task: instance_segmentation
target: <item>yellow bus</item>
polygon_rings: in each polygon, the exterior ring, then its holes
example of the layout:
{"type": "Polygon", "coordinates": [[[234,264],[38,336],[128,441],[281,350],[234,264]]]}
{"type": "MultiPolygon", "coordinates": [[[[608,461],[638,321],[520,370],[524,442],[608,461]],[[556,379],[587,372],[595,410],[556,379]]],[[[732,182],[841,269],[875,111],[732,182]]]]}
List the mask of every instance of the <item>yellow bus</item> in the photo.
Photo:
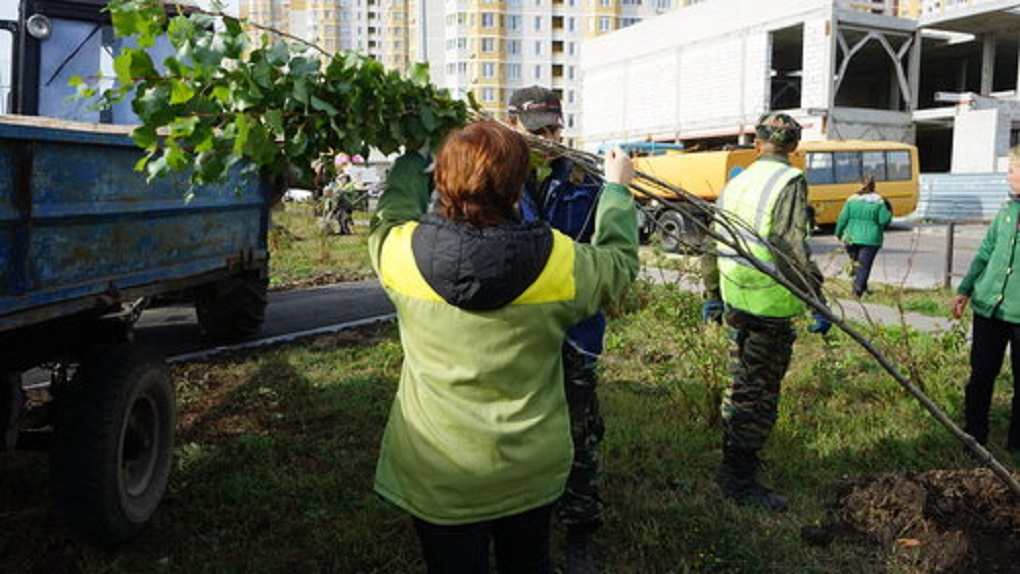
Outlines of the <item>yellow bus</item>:
{"type": "MultiPolygon", "coordinates": [[[[814,226],[834,225],[847,199],[859,189],[864,175],[873,175],[876,181],[876,190],[890,202],[894,216],[908,215],[915,210],[919,198],[918,165],[917,150],[915,146],[898,142],[853,140],[834,141],[802,141],[790,158],[791,164],[805,171],[809,189],[808,195],[814,226]]],[[[739,148],[728,150],[680,153],[634,158],[635,168],[671,186],[675,186],[708,201],[714,201],[726,183],[756,159],[754,149],[739,148]]],[[[696,226],[685,220],[685,214],[662,205],[646,209],[643,234],[647,236],[653,228],[659,228],[664,248],[676,251],[677,242],[691,244],[696,238],[683,237],[697,232],[696,226]]],[[[677,195],[664,187],[653,186],[649,191],[666,199],[679,199],[677,195]]],[[[644,194],[635,191],[638,201],[648,200],[644,194]]]]}

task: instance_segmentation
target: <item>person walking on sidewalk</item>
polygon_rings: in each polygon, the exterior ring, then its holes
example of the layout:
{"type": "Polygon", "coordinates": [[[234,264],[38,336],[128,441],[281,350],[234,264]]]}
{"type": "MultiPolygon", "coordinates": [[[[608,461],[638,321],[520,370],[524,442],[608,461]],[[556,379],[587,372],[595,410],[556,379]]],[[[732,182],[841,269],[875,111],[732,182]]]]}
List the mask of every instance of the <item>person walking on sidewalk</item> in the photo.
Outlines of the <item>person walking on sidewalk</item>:
{"type": "Polygon", "coordinates": [[[591,244],[579,244],[541,222],[521,222],[516,208],[529,172],[529,148],[520,133],[490,120],[452,131],[435,159],[434,180],[437,199],[435,212],[428,212],[431,188],[427,159],[413,151],[396,160],[372,221],[368,244],[373,267],[396,309],[404,357],[399,384],[381,444],[374,490],[412,516],[430,574],[480,574],[489,572],[491,542],[499,574],[552,574],[548,532],[553,506],[563,493],[571,463],[570,421],[563,389],[562,347],[568,327],[622,295],[639,271],[636,208],[627,187],[634,168],[622,150],[612,149],[605,158],[605,182],[596,211],[597,231],[591,244]]]}
{"type": "MultiPolygon", "coordinates": [[[[709,276],[717,273],[722,299],[725,304],[724,320],[730,329],[731,346],[730,379],[721,407],[723,426],[723,458],[717,473],[717,481],[724,495],[737,501],[773,510],[786,510],[787,499],[757,481],[761,463],[759,455],[777,419],[780,385],[790,363],[796,333],[791,319],[804,311],[804,303],[785,287],[757,269],[720,242],[717,246],[716,270],[708,268],[709,276]]],[[[756,126],[755,150],[759,155],[755,162],[726,185],[719,199],[720,209],[748,224],[757,235],[740,237],[757,260],[773,266],[799,290],[821,298],[822,275],[810,258],[807,183],[803,172],[791,166],[788,157],[800,140],[801,126],[787,114],[776,113],[763,115],[756,126]]],[[[825,334],[832,325],[817,313],[810,331],[825,334]]]]}
{"type": "Polygon", "coordinates": [[[1009,199],[997,214],[989,227],[977,252],[951,303],[951,312],[954,318],[960,318],[969,303],[973,310],[972,341],[970,356],[971,373],[965,388],[965,429],[979,444],[986,445],[989,434],[989,414],[995,381],[1001,369],[1007,345],[1010,349],[1013,380],[1013,391],[1010,423],[1005,447],[1015,457],[1020,456],[1020,279],[1015,271],[1020,267],[1020,145],[1011,149],[1007,179],[1009,187],[1009,199]]]}
{"type": "MultiPolygon", "coordinates": [[[[556,508],[557,517],[567,528],[567,574],[594,574],[597,570],[591,550],[591,534],[603,524],[603,503],[598,490],[600,447],[605,429],[597,398],[597,360],[602,351],[606,320],[600,311],[570,327],[563,347],[564,383],[571,424],[574,455],[566,489],[556,508]]],[[[601,187],[598,180],[582,171],[566,157],[538,158],[532,151],[532,170],[520,202],[521,218],[526,221],[543,221],[578,242],[590,243],[594,230],[594,214],[601,187]]],[[[518,129],[553,141],[560,141],[563,119],[560,98],[551,90],[537,85],[515,91],[509,103],[510,123],[518,129]]]]}
{"type": "Polygon", "coordinates": [[[876,255],[883,244],[885,230],[891,222],[892,214],[887,202],[876,190],[874,176],[868,175],[863,179],[861,189],[847,200],[838,218],[834,234],[842,243],[852,263],[854,279],[852,289],[853,295],[859,298],[867,292],[868,282],[876,255]]]}

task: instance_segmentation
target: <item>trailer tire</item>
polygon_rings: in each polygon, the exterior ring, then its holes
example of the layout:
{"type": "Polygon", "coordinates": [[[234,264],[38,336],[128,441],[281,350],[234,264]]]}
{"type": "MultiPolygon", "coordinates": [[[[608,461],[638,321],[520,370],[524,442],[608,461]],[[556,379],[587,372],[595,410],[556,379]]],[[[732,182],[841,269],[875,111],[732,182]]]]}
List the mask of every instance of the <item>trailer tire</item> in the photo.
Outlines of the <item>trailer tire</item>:
{"type": "Polygon", "coordinates": [[[168,370],[164,362],[134,344],[124,343],[96,351],[83,360],[71,384],[58,403],[51,454],[51,479],[56,505],[73,533],[86,542],[105,548],[114,548],[134,538],[153,516],[164,494],[172,466],[173,436],[176,419],[175,397],[168,370]]]}
{"type": "Polygon", "coordinates": [[[661,213],[657,220],[661,247],[666,251],[672,253],[678,253],[687,249],[690,245],[690,226],[679,212],[672,210],[666,210],[661,213]]]}
{"type": "Polygon", "coordinates": [[[0,452],[14,449],[17,443],[18,433],[18,424],[24,402],[24,396],[21,384],[22,382],[21,373],[0,372],[0,452]]]}
{"type": "Polygon", "coordinates": [[[198,322],[205,333],[217,339],[240,340],[253,336],[259,332],[264,322],[267,303],[268,277],[263,272],[257,271],[225,278],[196,288],[195,293],[195,305],[198,322]]]}

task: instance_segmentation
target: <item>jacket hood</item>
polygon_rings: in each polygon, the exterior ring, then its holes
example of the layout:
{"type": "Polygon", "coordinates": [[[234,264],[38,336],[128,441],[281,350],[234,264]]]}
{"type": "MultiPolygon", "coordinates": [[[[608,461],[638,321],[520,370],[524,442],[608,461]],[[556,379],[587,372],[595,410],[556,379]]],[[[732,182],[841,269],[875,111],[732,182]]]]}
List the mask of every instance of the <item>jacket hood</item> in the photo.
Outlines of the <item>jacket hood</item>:
{"type": "Polygon", "coordinates": [[[460,308],[477,311],[498,309],[508,304],[519,296],[539,277],[551,253],[553,242],[552,231],[545,222],[510,222],[481,230],[469,224],[452,222],[433,214],[426,214],[412,235],[412,249],[417,266],[426,282],[448,303],[460,308]]]}
{"type": "Polygon", "coordinates": [[[860,194],[856,194],[849,197],[847,201],[860,201],[876,203],[880,203],[884,201],[883,197],[876,192],[870,192],[868,193],[860,194]]]}

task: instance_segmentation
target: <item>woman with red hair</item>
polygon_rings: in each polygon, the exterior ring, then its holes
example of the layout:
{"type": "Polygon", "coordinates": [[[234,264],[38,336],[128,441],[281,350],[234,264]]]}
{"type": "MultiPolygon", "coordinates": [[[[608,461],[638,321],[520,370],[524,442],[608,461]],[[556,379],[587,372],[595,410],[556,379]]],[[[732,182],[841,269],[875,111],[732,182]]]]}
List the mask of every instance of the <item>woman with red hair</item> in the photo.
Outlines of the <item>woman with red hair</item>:
{"type": "Polygon", "coordinates": [[[446,138],[436,158],[433,178],[428,178],[426,158],[412,152],[396,161],[372,223],[369,245],[373,265],[397,312],[404,358],[400,381],[382,443],[375,481],[376,492],[412,515],[430,574],[487,574],[491,539],[500,574],[550,574],[549,525],[552,506],[564,489],[572,455],[569,420],[563,389],[562,347],[567,328],[623,294],[638,272],[636,211],[627,187],[634,168],[620,149],[606,154],[604,186],[597,211],[597,232],[590,245],[575,243],[543,222],[521,222],[516,208],[529,172],[529,148],[519,133],[489,120],[457,129],[446,138]],[[435,213],[426,213],[434,178],[437,197],[435,213]]]}

